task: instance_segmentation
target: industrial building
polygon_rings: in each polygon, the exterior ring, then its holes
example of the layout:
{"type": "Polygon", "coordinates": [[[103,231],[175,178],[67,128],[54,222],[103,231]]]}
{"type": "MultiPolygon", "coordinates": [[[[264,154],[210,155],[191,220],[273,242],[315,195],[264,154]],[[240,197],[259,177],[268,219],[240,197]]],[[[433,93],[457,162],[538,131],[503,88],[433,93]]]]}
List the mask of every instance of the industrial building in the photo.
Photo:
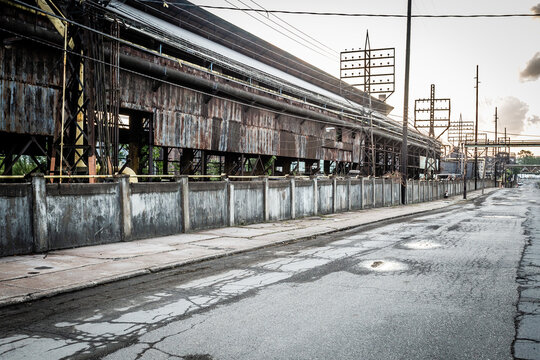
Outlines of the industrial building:
{"type": "MultiPolygon", "coordinates": [[[[167,3],[132,0],[118,1],[0,0],[0,33],[0,175],[11,175],[15,164],[23,159],[31,159],[32,165],[28,172],[38,172],[49,175],[109,175],[127,171],[139,175],[196,174],[259,175],[312,174],[351,174],[380,176],[399,172],[402,124],[388,118],[391,106],[332,76],[230,23],[184,0],[167,3]]],[[[439,163],[441,143],[411,128],[408,134],[408,178],[417,178],[423,173],[421,161],[428,154],[435,154],[434,162],[439,163]]]]}

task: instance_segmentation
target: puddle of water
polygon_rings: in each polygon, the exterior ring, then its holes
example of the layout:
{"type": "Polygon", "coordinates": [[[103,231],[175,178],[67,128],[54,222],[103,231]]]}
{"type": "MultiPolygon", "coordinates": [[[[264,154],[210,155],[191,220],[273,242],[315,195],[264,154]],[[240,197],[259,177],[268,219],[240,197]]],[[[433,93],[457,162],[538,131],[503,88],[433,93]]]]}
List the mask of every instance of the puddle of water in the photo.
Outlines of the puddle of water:
{"type": "Polygon", "coordinates": [[[412,241],[414,242],[409,242],[402,245],[405,247],[415,250],[424,250],[438,248],[442,246],[443,245],[434,242],[428,241],[412,241]]]}
{"type": "Polygon", "coordinates": [[[401,271],[405,270],[409,267],[404,263],[392,260],[386,260],[380,259],[378,260],[369,260],[361,262],[359,265],[364,268],[373,271],[382,272],[401,271]]]}

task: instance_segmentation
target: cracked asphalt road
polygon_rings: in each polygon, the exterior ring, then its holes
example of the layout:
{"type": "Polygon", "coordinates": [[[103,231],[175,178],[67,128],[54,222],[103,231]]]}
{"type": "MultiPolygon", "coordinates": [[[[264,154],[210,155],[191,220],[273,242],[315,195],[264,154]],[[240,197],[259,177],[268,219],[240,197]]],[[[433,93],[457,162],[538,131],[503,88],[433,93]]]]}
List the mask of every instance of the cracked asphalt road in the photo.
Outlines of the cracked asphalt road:
{"type": "MultiPolygon", "coordinates": [[[[530,184],[522,188],[501,190],[470,203],[453,206],[438,212],[321,237],[311,240],[202,263],[4,309],[0,315],[0,358],[81,359],[94,358],[119,359],[400,359],[512,359],[517,325],[522,334],[530,320],[524,321],[525,307],[518,315],[516,306],[526,301],[538,305],[534,298],[519,296],[516,279],[518,268],[525,269],[524,261],[534,259],[523,252],[525,245],[533,242],[533,232],[540,229],[539,220],[531,215],[539,212],[540,191],[530,184]]],[[[530,265],[520,279],[533,281],[535,267],[530,265]]],[[[532,340],[528,338],[516,339],[516,352],[522,341],[532,340]]]]}

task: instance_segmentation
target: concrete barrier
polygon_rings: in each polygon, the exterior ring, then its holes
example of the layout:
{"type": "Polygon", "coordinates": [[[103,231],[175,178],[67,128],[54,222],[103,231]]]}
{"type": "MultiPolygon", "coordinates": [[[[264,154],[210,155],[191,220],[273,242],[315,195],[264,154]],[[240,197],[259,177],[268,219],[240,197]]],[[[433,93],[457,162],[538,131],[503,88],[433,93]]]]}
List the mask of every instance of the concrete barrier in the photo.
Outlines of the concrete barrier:
{"type": "MultiPolygon", "coordinates": [[[[57,249],[133,240],[212,228],[297,218],[300,217],[401,204],[401,184],[391,179],[359,178],[295,178],[273,181],[264,176],[254,181],[229,181],[189,182],[187,177],[179,177],[172,182],[130,184],[128,177],[122,176],[109,183],[89,184],[46,184],[43,176],[34,176],[29,184],[0,184],[0,256],[36,253],[57,249]]],[[[407,203],[415,203],[429,201],[443,197],[446,190],[451,195],[461,194],[463,190],[463,181],[428,181],[410,180],[407,185],[407,203]]],[[[491,186],[491,182],[478,181],[478,189],[491,186]]],[[[468,192],[474,190],[474,181],[468,180],[467,185],[468,192]]]]}

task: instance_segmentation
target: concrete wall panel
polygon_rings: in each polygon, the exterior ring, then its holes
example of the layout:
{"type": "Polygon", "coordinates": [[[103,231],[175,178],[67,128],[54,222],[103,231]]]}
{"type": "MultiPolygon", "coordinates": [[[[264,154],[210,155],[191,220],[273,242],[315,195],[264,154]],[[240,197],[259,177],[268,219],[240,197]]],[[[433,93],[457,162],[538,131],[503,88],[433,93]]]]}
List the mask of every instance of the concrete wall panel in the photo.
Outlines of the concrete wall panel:
{"type": "Polygon", "coordinates": [[[347,181],[339,181],[338,179],[337,183],[336,198],[336,212],[343,212],[348,211],[348,199],[349,197],[347,181]]]}
{"type": "Polygon", "coordinates": [[[31,213],[31,189],[29,184],[0,184],[0,256],[7,256],[32,253],[33,249],[32,218],[31,213]]]}
{"type": "Polygon", "coordinates": [[[309,216],[314,214],[313,181],[307,181],[297,180],[295,183],[295,207],[296,217],[302,217],[309,216]]]}
{"type": "Polygon", "coordinates": [[[138,239],[175,234],[182,231],[182,223],[181,194],[180,185],[176,183],[168,183],[146,184],[143,183],[139,184],[131,184],[131,200],[133,231],[133,238],[138,239]]]}
{"type": "Polygon", "coordinates": [[[58,249],[117,242],[121,240],[120,209],[117,183],[109,184],[50,184],[46,186],[47,200],[47,222],[49,237],[49,245],[51,250],[58,249]]]}
{"type": "Polygon", "coordinates": [[[269,220],[279,220],[290,219],[291,215],[290,200],[290,190],[289,183],[279,182],[269,182],[268,198],[269,220]]]}
{"type": "Polygon", "coordinates": [[[350,195],[349,195],[351,199],[351,208],[352,210],[356,210],[361,209],[362,205],[362,196],[361,181],[359,180],[352,180],[351,182],[350,195]]]}
{"type": "Polygon", "coordinates": [[[332,204],[333,200],[332,195],[332,181],[324,180],[318,180],[318,192],[319,190],[318,199],[318,212],[322,214],[327,214],[332,213],[332,204]]]}
{"type": "Polygon", "coordinates": [[[189,183],[189,213],[191,228],[192,230],[220,227],[227,225],[227,214],[228,196],[225,182],[210,182],[206,183],[189,183]]]}
{"type": "Polygon", "coordinates": [[[249,182],[245,183],[233,182],[234,188],[234,202],[235,224],[239,225],[252,223],[263,222],[264,220],[264,195],[263,193],[264,187],[262,182],[249,182]]]}

